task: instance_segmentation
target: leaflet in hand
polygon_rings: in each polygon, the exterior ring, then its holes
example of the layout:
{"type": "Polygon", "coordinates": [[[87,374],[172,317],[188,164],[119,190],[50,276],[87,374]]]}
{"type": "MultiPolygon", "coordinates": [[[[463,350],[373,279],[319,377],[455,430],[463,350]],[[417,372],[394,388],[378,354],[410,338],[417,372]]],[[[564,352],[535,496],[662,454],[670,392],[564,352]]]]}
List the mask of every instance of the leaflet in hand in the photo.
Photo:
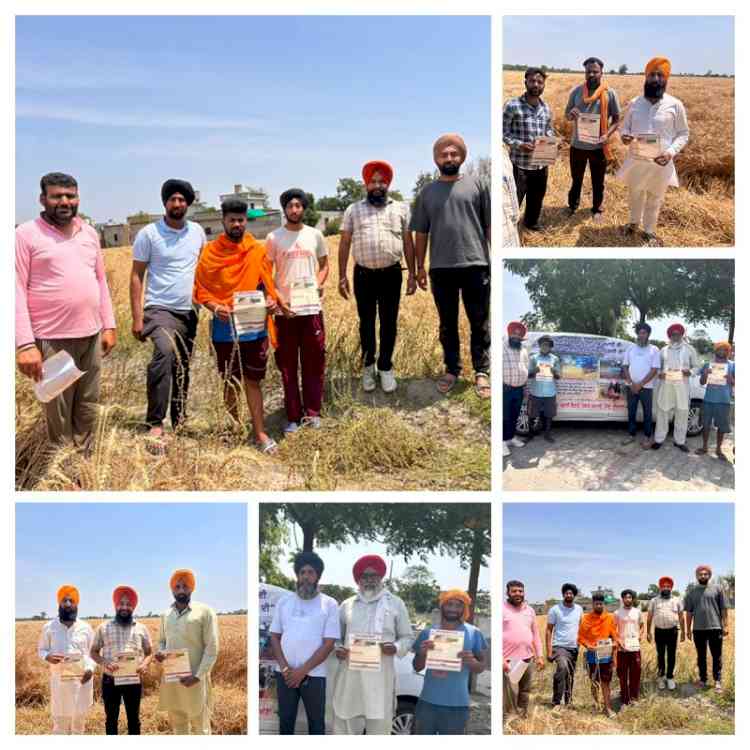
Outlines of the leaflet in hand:
{"type": "Polygon", "coordinates": [[[462,659],[457,655],[463,650],[464,642],[464,631],[433,629],[430,632],[430,639],[434,644],[434,648],[427,651],[426,668],[444,671],[462,671],[462,659]]]}
{"type": "Polygon", "coordinates": [[[164,682],[179,682],[182,678],[192,676],[188,653],[187,649],[176,649],[172,650],[163,651],[165,658],[162,663],[164,671],[164,682]]]}
{"type": "Polygon", "coordinates": [[[85,670],[82,654],[65,654],[61,663],[60,678],[63,682],[72,681],[80,681],[84,674],[85,670]]]}
{"type": "Polygon", "coordinates": [[[636,651],[640,650],[640,638],[636,635],[627,635],[624,640],[624,646],[625,650],[630,651],[636,651]]]}
{"type": "Polygon", "coordinates": [[[520,659],[510,661],[510,668],[506,675],[511,684],[514,688],[517,688],[518,684],[530,665],[530,663],[520,659]]]}
{"type": "Polygon", "coordinates": [[[632,153],[635,158],[641,160],[652,161],[662,153],[660,138],[658,134],[652,133],[636,134],[632,143],[632,153]]]}
{"type": "Polygon", "coordinates": [[[577,135],[577,140],[582,143],[597,145],[601,143],[601,117],[599,114],[585,113],[580,113],[576,119],[577,135]]]}
{"type": "Polygon", "coordinates": [[[240,336],[247,333],[257,333],[265,330],[267,311],[264,292],[260,291],[234,292],[232,319],[236,335],[240,336]]]}
{"type": "Polygon", "coordinates": [[[613,651],[613,643],[612,639],[598,639],[595,651],[597,660],[599,661],[611,658],[613,651]]]}
{"type": "Polygon", "coordinates": [[[723,386],[727,385],[727,375],[728,373],[727,364],[710,363],[710,371],[707,380],[707,385],[712,385],[723,386]]]}
{"type": "Polygon", "coordinates": [[[349,637],[349,647],[348,669],[355,671],[362,671],[379,672],[381,669],[382,655],[381,645],[382,641],[382,635],[377,635],[353,633],[349,637]]]}
{"type": "Polygon", "coordinates": [[[668,369],[665,373],[665,380],[668,382],[682,382],[683,378],[683,374],[682,370],[674,369],[668,369]]]}
{"type": "Polygon", "coordinates": [[[138,653],[134,651],[125,651],[117,654],[114,660],[118,667],[117,671],[113,673],[115,685],[140,684],[140,677],[137,672],[140,662],[138,653]]]}
{"type": "Polygon", "coordinates": [[[309,315],[318,313],[320,310],[320,296],[317,285],[314,281],[300,281],[294,283],[290,289],[290,309],[297,315],[309,315]]]}
{"type": "Polygon", "coordinates": [[[535,376],[537,381],[541,381],[546,382],[553,380],[553,372],[552,365],[547,363],[538,363],[539,370],[535,376]]]}
{"type": "Polygon", "coordinates": [[[544,136],[535,138],[534,145],[534,149],[531,156],[531,166],[547,166],[552,164],[556,161],[558,153],[558,138],[549,136],[544,136]]]}

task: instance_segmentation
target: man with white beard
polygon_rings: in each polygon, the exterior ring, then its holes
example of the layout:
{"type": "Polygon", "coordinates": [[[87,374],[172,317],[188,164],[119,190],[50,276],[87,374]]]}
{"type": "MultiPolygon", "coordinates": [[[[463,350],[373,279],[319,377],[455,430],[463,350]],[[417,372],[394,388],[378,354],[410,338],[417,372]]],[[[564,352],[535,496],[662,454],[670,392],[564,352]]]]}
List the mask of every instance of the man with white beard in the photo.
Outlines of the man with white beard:
{"type": "Polygon", "coordinates": [[[670,343],[661,349],[660,356],[661,360],[660,383],[656,399],[656,427],[652,449],[659,449],[667,434],[671,417],[674,415],[673,437],[675,446],[684,452],[690,452],[686,442],[688,418],[690,403],[690,374],[700,365],[696,351],[684,340],[685,328],[679,323],[674,323],[666,330],[670,343]]]}
{"type": "Polygon", "coordinates": [[[341,662],[336,679],[333,698],[334,730],[335,734],[361,734],[364,728],[367,735],[390,735],[395,702],[395,679],[394,658],[400,658],[408,653],[414,640],[407,608],[402,600],[383,587],[383,580],[386,574],[386,562],[378,555],[366,555],[359,559],[353,567],[353,576],[360,592],[344,601],[340,607],[341,644],[336,647],[336,656],[341,662]],[[379,671],[354,670],[349,668],[350,637],[353,633],[380,636],[381,664],[379,671]]]}

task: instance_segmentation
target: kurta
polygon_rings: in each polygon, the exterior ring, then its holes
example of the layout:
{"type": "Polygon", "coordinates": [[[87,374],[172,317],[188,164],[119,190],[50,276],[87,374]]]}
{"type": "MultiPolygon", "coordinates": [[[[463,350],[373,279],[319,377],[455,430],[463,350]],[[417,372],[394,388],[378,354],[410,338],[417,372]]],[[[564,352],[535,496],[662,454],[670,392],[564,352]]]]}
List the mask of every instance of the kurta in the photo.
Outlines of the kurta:
{"type": "MultiPolygon", "coordinates": [[[[38,656],[44,661],[49,654],[62,654],[66,655],[81,654],[83,659],[85,669],[93,672],[96,668],[96,664],[89,654],[94,640],[93,630],[87,623],[76,620],[70,627],[66,627],[58,618],[44,625],[38,643],[38,656]]],[[[50,664],[46,662],[50,668],[51,713],[53,717],[69,717],[86,714],[93,702],[93,678],[84,684],[77,681],[62,681],[60,677],[62,670],[62,664],[50,664]]]]}
{"type": "Polygon", "coordinates": [[[394,659],[401,658],[409,652],[414,640],[412,629],[407,609],[403,600],[384,589],[377,598],[368,602],[364,601],[359,594],[344,601],[339,609],[342,643],[346,646],[348,633],[364,633],[382,636],[383,643],[390,642],[396,646],[396,655],[382,655],[381,672],[351,671],[342,661],[337,672],[334,686],[333,705],[335,717],[346,720],[361,716],[371,720],[383,720],[392,716],[395,702],[395,676],[394,659]]]}
{"type": "MultiPolygon", "coordinates": [[[[690,402],[689,389],[689,376],[684,376],[681,382],[670,382],[665,379],[660,382],[656,401],[657,407],[663,411],[667,412],[673,409],[684,411],[688,410],[690,402]]],[[[668,370],[676,370],[693,369],[699,366],[698,357],[693,347],[683,341],[678,347],[670,344],[661,349],[660,353],[662,374],[668,370]]]]}
{"type": "Polygon", "coordinates": [[[218,622],[216,614],[210,607],[192,600],[185,609],[179,612],[174,604],[161,616],[159,639],[160,650],[187,649],[192,673],[201,681],[190,687],[185,687],[179,682],[167,683],[162,680],[160,687],[159,710],[185,713],[189,718],[198,715],[212,705],[212,691],[210,673],[218,657],[219,639],[218,622]]]}

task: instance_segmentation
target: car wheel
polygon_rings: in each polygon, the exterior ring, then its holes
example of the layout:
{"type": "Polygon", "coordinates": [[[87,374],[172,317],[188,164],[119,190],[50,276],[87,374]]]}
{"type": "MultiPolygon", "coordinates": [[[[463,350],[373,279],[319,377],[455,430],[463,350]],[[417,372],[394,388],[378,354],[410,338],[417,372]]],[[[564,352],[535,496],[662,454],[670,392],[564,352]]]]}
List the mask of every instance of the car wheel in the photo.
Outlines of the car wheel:
{"type": "Polygon", "coordinates": [[[392,720],[391,735],[411,735],[415,733],[415,704],[405,701],[398,701],[396,714],[392,720]]]}
{"type": "Polygon", "coordinates": [[[703,432],[703,416],[702,401],[695,399],[691,401],[691,402],[688,414],[687,435],[691,437],[699,435],[703,432]]]}

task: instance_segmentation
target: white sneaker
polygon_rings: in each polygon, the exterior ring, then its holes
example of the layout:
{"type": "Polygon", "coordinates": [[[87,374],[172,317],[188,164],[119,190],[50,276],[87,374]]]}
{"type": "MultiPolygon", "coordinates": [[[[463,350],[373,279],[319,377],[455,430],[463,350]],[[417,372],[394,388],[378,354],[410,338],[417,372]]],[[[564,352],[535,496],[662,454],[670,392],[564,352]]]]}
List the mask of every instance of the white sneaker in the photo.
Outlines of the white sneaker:
{"type": "Polygon", "coordinates": [[[662,676],[658,678],[658,689],[665,689],[667,685],[667,682],[665,677],[662,676]]]}
{"type": "Polygon", "coordinates": [[[380,385],[384,393],[391,393],[395,391],[397,387],[397,383],[393,369],[386,371],[382,371],[378,370],[377,373],[380,379],[380,385]]]}
{"type": "Polygon", "coordinates": [[[363,390],[366,392],[371,392],[375,390],[377,383],[377,372],[375,364],[364,368],[362,380],[363,390]]]}
{"type": "Polygon", "coordinates": [[[714,689],[717,693],[721,693],[722,692],[722,688],[721,683],[717,681],[716,683],[715,681],[714,689]]]}
{"type": "Polygon", "coordinates": [[[524,447],[526,443],[522,441],[519,437],[516,436],[510,441],[510,445],[517,447],[524,447]]]}
{"type": "Polygon", "coordinates": [[[667,679],[667,686],[669,690],[675,690],[676,688],[676,683],[674,679],[667,679]]]}
{"type": "Polygon", "coordinates": [[[509,446],[508,448],[509,442],[510,441],[506,442],[503,442],[503,457],[507,457],[511,455],[511,452],[509,446]]]}

